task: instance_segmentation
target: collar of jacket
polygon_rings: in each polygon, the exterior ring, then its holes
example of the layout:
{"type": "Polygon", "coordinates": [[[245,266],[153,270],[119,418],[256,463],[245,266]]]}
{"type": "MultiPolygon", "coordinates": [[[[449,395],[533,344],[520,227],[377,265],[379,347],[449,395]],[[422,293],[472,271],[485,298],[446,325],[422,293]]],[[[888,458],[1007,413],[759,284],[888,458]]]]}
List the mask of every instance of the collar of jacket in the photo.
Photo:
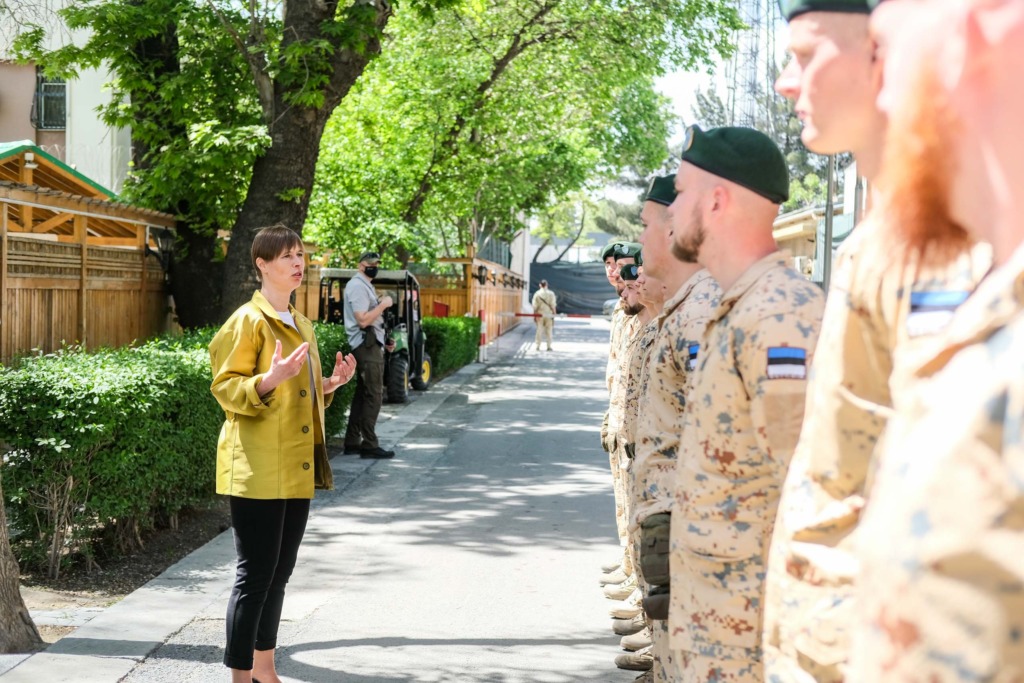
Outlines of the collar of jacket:
{"type": "MultiPolygon", "coordinates": [[[[269,301],[260,290],[256,290],[253,295],[251,301],[265,316],[276,319],[283,322],[278,313],[269,301]]],[[[289,302],[288,311],[296,320],[298,313],[289,302]]]]}
{"type": "Polygon", "coordinates": [[[776,250],[753,264],[730,288],[722,297],[718,307],[710,319],[709,323],[724,317],[747,292],[752,289],[765,274],[777,268],[786,268],[789,254],[785,251],[776,250]]]}

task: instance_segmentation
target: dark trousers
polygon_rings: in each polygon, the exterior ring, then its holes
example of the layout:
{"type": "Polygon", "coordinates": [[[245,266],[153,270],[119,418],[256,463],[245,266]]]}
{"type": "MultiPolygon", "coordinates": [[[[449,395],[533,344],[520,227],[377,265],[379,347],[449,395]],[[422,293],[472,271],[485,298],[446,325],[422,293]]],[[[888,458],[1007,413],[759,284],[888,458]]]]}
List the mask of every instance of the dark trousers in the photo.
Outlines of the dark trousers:
{"type": "Polygon", "coordinates": [[[225,665],[234,669],[251,670],[253,666],[253,651],[275,649],[286,586],[294,568],[300,543],[304,534],[310,506],[310,499],[255,500],[231,496],[230,509],[238,562],[235,582],[228,605],[226,622],[227,644],[224,660],[225,665]]]}
{"type": "MultiPolygon", "coordinates": [[[[351,448],[375,448],[379,446],[375,429],[382,402],[383,392],[384,350],[374,338],[353,350],[357,363],[357,380],[355,392],[350,411],[344,442],[345,446],[351,448]]],[[[373,332],[367,332],[367,339],[373,337],[373,332]]]]}

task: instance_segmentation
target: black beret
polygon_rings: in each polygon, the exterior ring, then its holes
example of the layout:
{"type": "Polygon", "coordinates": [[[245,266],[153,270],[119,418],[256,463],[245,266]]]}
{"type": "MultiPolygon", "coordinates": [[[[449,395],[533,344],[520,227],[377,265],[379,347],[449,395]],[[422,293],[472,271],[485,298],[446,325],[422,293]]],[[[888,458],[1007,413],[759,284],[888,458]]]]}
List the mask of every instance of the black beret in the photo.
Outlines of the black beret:
{"type": "Polygon", "coordinates": [[[619,273],[622,280],[631,280],[629,281],[637,280],[639,276],[639,264],[629,264],[621,267],[619,273]]]}
{"type": "Polygon", "coordinates": [[[867,14],[870,10],[869,4],[870,0],[779,0],[779,5],[782,16],[788,21],[801,14],[812,12],[830,12],[867,14]]]}
{"type": "Polygon", "coordinates": [[[766,135],[754,129],[745,127],[720,127],[702,131],[698,126],[689,126],[683,146],[682,159],[707,172],[740,185],[780,205],[789,198],[789,174],[785,160],[778,146],[766,135]]]}
{"type": "Polygon", "coordinates": [[[644,201],[650,201],[667,206],[671,205],[676,197],[675,184],[675,173],[671,175],[653,178],[644,196],[644,201]]]}
{"type": "Polygon", "coordinates": [[[617,241],[608,244],[602,251],[602,261],[612,255],[617,259],[622,258],[633,258],[640,264],[640,256],[642,245],[634,242],[617,241]]]}

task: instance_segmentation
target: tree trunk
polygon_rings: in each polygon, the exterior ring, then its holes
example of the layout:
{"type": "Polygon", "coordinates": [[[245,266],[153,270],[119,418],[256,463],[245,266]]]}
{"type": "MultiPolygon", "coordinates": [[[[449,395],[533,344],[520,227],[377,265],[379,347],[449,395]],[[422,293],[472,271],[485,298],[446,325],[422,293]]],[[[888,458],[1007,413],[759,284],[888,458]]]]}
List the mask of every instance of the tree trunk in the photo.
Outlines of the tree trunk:
{"type": "Polygon", "coordinates": [[[251,245],[258,228],[282,223],[301,235],[309,206],[321,139],[327,120],[372,59],[381,51],[380,35],[391,15],[389,5],[384,2],[377,3],[372,25],[362,25],[370,35],[360,51],[341,45],[337,38],[337,28],[325,33],[324,28],[333,21],[337,3],[288,1],[286,3],[283,49],[291,41],[327,40],[336,46],[331,65],[332,71],[322,107],[315,109],[287,102],[288,89],[278,81],[274,82],[273,112],[269,112],[271,147],[255,162],[252,178],[242,210],[232,230],[227,257],[224,265],[220,320],[224,320],[239,306],[249,300],[258,283],[251,261],[251,245]]]}
{"type": "Polygon", "coordinates": [[[569,242],[565,248],[555,259],[556,262],[561,260],[565,255],[581,237],[585,228],[586,206],[584,203],[581,207],[581,215],[578,229],[574,238],[569,242]]]}
{"type": "Polygon", "coordinates": [[[178,235],[184,247],[177,250],[170,272],[170,282],[179,324],[188,329],[218,324],[220,320],[221,289],[223,276],[223,261],[219,259],[218,248],[215,237],[194,232],[188,224],[178,223],[178,235]]]}
{"type": "Polygon", "coordinates": [[[6,515],[2,492],[2,482],[0,482],[0,654],[32,652],[43,648],[44,644],[35,626],[20,594],[19,578],[20,574],[17,562],[10,547],[6,515]]]}

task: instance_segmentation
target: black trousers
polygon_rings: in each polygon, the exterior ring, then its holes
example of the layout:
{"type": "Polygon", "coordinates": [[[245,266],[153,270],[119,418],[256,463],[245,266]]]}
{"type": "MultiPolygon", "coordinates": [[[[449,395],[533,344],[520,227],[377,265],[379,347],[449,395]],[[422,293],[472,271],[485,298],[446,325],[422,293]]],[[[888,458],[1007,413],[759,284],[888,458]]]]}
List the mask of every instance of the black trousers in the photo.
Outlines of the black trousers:
{"type": "Polygon", "coordinates": [[[382,403],[383,394],[384,351],[375,338],[369,340],[373,335],[373,331],[367,331],[367,342],[352,350],[357,362],[357,378],[356,388],[351,406],[344,442],[345,446],[351,448],[377,448],[379,444],[375,429],[382,403]]]}
{"type": "Polygon", "coordinates": [[[286,585],[292,573],[308,518],[310,499],[257,500],[231,496],[230,509],[238,562],[235,581],[228,605],[226,622],[227,644],[224,660],[225,665],[233,669],[252,670],[254,650],[268,650],[276,648],[278,631],[286,585]]]}

